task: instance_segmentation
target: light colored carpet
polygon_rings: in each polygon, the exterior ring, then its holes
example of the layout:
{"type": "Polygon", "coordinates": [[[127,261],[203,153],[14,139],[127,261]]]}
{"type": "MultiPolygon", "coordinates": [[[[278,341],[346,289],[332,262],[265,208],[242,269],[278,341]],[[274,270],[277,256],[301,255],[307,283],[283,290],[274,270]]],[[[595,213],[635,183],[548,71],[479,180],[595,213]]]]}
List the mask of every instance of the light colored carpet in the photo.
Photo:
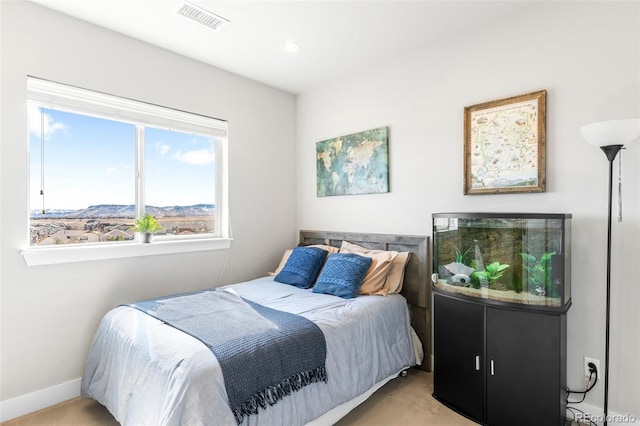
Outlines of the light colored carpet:
{"type": "MultiPolygon", "coordinates": [[[[476,424],[455,413],[436,401],[432,396],[432,374],[412,368],[406,377],[400,377],[389,382],[366,401],[337,423],[337,426],[373,426],[377,425],[392,426],[436,425],[441,426],[463,426],[476,424]]],[[[2,423],[2,426],[34,426],[38,425],[57,426],[114,426],[119,425],[107,410],[95,401],[82,398],[75,399],[2,423]]]]}
{"type": "Polygon", "coordinates": [[[406,377],[400,377],[390,381],[359,406],[338,422],[335,426],[406,426],[424,425],[437,426],[460,426],[475,425],[477,424],[454,412],[433,398],[433,374],[416,369],[411,369],[406,377]]]}

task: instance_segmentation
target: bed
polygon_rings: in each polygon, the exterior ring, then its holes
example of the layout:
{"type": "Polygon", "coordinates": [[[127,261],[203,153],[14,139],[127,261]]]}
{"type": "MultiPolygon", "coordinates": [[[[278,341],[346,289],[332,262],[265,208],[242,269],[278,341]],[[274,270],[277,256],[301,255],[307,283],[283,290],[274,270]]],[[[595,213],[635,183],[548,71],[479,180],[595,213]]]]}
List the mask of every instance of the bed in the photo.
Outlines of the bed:
{"type": "MultiPolygon", "coordinates": [[[[367,250],[409,253],[399,294],[380,295],[361,295],[351,298],[340,297],[277,281],[285,272],[245,282],[201,291],[209,297],[222,297],[234,303],[238,300],[302,321],[319,330],[324,343],[321,374],[302,384],[292,384],[292,391],[280,392],[274,402],[239,415],[231,403],[235,391],[229,388],[228,372],[229,364],[223,353],[208,347],[199,335],[180,330],[180,323],[170,325],[152,312],[143,312],[142,303],[116,307],[106,314],[99,325],[88,355],[81,387],[82,396],[96,400],[107,408],[118,422],[124,425],[257,425],[290,424],[328,425],[336,422],[387,382],[415,365],[430,371],[430,289],[427,283],[429,268],[428,237],[399,235],[347,233],[316,231],[300,231],[300,246],[309,251],[312,246],[335,247],[337,252],[346,242],[367,250]]],[[[319,350],[307,342],[299,347],[307,351],[306,362],[319,350]]],[[[175,299],[187,300],[193,294],[188,294],[175,299]]],[[[261,360],[254,365],[273,365],[261,360]]],[[[154,300],[149,306],[159,306],[154,300]]]]}

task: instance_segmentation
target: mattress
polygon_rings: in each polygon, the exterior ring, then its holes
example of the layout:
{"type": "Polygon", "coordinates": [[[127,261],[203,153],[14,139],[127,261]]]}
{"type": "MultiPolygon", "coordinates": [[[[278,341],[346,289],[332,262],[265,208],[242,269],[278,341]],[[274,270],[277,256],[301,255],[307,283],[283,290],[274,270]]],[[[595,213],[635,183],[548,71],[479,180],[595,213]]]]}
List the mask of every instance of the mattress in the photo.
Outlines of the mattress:
{"type": "MultiPolygon", "coordinates": [[[[121,306],[113,309],[104,316],[97,330],[87,358],[81,389],[82,396],[98,400],[123,425],[237,425],[230,409],[220,366],[212,352],[198,340],[133,308],[121,306]]],[[[279,424],[302,425],[325,418],[336,420],[336,415],[327,415],[333,410],[344,414],[378,387],[403,370],[418,363],[415,336],[410,326],[406,299],[398,294],[386,296],[360,296],[351,300],[318,293],[273,281],[273,277],[264,277],[252,281],[221,287],[247,299],[271,308],[300,315],[314,322],[324,333],[327,349],[326,366],[328,381],[308,385],[286,397],[276,404],[260,410],[258,414],[245,417],[242,425],[268,425],[279,424]]]]}

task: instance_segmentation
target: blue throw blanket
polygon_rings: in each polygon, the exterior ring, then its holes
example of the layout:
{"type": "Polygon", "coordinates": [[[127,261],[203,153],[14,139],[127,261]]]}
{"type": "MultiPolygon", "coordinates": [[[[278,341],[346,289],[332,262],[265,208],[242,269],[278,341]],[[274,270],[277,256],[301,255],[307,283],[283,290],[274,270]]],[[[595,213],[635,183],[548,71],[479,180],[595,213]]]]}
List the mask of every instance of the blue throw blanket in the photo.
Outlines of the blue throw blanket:
{"type": "Polygon", "coordinates": [[[301,316],[272,309],[250,301],[228,291],[211,289],[202,291],[171,296],[128,304],[200,340],[213,352],[220,364],[231,409],[238,423],[242,422],[244,415],[258,414],[258,408],[273,405],[287,395],[311,383],[327,381],[325,365],[326,345],[324,335],[317,325],[301,316]]]}

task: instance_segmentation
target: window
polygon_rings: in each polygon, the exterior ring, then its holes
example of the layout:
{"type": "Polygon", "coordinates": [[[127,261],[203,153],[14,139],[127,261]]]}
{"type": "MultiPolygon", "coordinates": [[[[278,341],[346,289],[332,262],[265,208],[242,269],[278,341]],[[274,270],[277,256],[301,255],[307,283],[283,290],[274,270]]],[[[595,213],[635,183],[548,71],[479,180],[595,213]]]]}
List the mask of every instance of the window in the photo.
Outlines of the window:
{"type": "Polygon", "coordinates": [[[154,238],[154,242],[206,239],[227,239],[229,235],[226,199],[226,160],[227,122],[220,120],[28,77],[29,161],[29,248],[73,246],[119,245],[137,242],[131,228],[135,218],[147,213],[154,214],[165,230],[154,238]]]}

